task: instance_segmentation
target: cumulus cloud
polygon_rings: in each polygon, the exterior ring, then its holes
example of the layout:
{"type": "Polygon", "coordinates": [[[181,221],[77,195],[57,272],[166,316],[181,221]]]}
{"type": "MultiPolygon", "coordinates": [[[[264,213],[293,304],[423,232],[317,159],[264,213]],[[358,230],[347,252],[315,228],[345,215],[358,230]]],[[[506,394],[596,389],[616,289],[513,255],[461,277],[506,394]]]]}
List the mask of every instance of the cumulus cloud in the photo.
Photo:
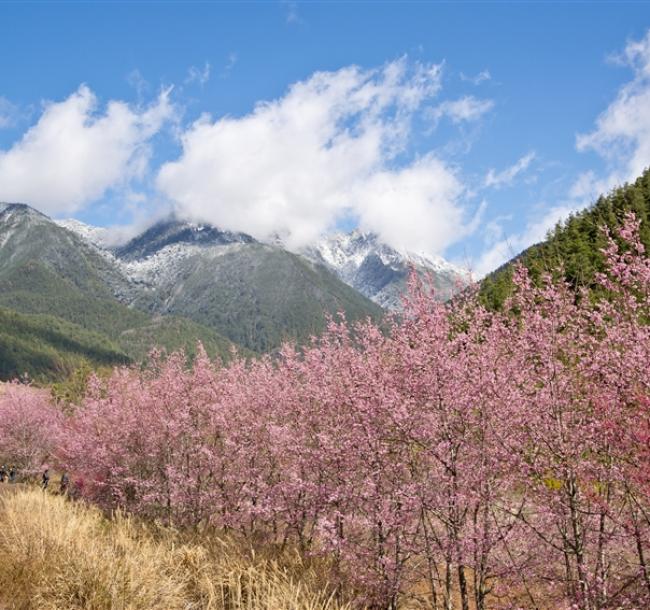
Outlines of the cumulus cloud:
{"type": "Polygon", "coordinates": [[[597,119],[595,129],[590,133],[578,135],[576,144],[579,151],[593,150],[605,160],[607,165],[607,172],[600,176],[592,172],[583,173],[575,183],[572,192],[573,196],[592,199],[615,186],[634,179],[646,168],[650,165],[650,29],[642,40],[630,42],[617,60],[634,70],[634,78],[620,89],[615,99],[597,119]]]}
{"type": "Polygon", "coordinates": [[[531,151],[519,159],[516,163],[500,172],[496,172],[493,168],[489,170],[484,182],[486,187],[500,188],[511,185],[516,177],[523,172],[527,170],[536,155],[534,151],[531,151]]]}
{"type": "Polygon", "coordinates": [[[429,117],[435,126],[442,118],[446,117],[456,124],[463,122],[475,121],[488,112],[495,106],[493,100],[479,99],[473,96],[465,96],[457,100],[451,100],[445,101],[429,111],[429,117]]]}
{"type": "Polygon", "coordinates": [[[321,72],[293,85],[281,99],[258,104],[251,113],[241,117],[200,118],[181,135],[182,155],[176,160],[162,165],[156,181],[158,189],[172,201],[179,216],[212,223],[228,229],[245,231],[263,239],[278,233],[290,247],[299,247],[311,242],[345,216],[358,219],[361,227],[378,233],[390,243],[400,247],[406,244],[432,253],[440,250],[462,233],[464,214],[460,199],[463,189],[452,168],[430,154],[406,166],[396,163],[396,157],[407,148],[413,115],[440,90],[441,67],[437,65],[410,64],[404,58],[372,71],[350,66],[334,72],[321,72]]]}
{"type": "Polygon", "coordinates": [[[134,108],[121,101],[110,101],[102,112],[96,97],[87,86],[83,85],[64,101],[47,103],[38,121],[9,150],[0,150],[0,200],[31,203],[48,214],[72,213],[99,199],[111,188],[127,184],[134,178],[142,177],[146,170],[150,154],[149,140],[174,113],[169,97],[169,90],[163,91],[154,103],[144,108],[134,108]]]}
{"type": "Polygon", "coordinates": [[[400,170],[379,171],[357,186],[352,194],[361,229],[378,234],[388,243],[399,249],[428,252],[433,248],[439,252],[471,231],[471,224],[465,224],[464,210],[457,204],[464,189],[460,180],[443,162],[432,155],[429,155],[400,170]]]}

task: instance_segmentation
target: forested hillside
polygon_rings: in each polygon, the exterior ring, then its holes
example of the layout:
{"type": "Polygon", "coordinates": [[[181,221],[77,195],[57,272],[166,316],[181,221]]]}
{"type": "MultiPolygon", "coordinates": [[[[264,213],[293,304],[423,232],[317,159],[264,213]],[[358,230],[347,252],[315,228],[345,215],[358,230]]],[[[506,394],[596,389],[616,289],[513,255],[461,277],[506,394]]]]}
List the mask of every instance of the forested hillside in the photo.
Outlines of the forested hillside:
{"type": "Polygon", "coordinates": [[[66,377],[76,369],[86,363],[95,366],[111,366],[131,362],[131,358],[118,346],[105,336],[86,330],[80,326],[52,316],[20,314],[8,309],[0,308],[0,380],[16,378],[27,374],[30,379],[39,382],[46,382],[66,377]]]}
{"type": "Polygon", "coordinates": [[[63,379],[80,366],[102,367],[142,360],[153,346],[171,351],[185,349],[191,356],[200,340],[211,357],[229,358],[232,343],[217,332],[198,323],[174,316],[156,317],[123,304],[114,296],[129,291],[129,284],[109,260],[73,233],[61,227],[29,206],[18,204],[5,204],[0,211],[0,381],[27,374],[34,381],[45,382],[63,379]]]}
{"type": "Polygon", "coordinates": [[[485,304],[498,308],[512,291],[512,273],[515,263],[520,261],[529,269],[534,280],[538,280],[542,273],[563,266],[567,280],[573,285],[593,287],[595,274],[604,270],[605,260],[601,250],[606,246],[606,239],[601,227],[608,227],[611,231],[620,228],[627,212],[633,212],[641,222],[640,239],[648,251],[650,247],[650,170],[646,170],[635,182],[616,189],[608,195],[600,197],[590,208],[570,216],[566,221],[558,223],[545,241],[532,246],[485,278],[482,283],[481,294],[485,304]]]}

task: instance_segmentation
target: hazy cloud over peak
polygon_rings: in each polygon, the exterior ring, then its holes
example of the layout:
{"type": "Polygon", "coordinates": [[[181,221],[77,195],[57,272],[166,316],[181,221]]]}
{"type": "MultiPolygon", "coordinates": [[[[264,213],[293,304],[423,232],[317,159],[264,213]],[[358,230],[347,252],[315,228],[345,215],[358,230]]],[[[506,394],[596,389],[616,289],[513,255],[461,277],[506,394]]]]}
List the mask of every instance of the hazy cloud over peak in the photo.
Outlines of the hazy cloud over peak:
{"type": "Polygon", "coordinates": [[[306,80],[293,84],[281,99],[259,103],[252,112],[240,118],[203,116],[181,135],[182,153],[177,160],[163,164],[157,178],[157,188],[172,201],[179,215],[209,222],[225,228],[246,231],[260,238],[280,233],[291,248],[308,244],[344,217],[358,218],[362,227],[377,232],[392,245],[417,247],[428,252],[438,252],[462,234],[463,209],[459,201],[463,189],[453,170],[431,154],[405,166],[393,167],[394,159],[407,148],[413,115],[440,91],[441,65],[412,63],[403,58],[374,71],[351,66],[334,72],[317,72],[306,80]]]}

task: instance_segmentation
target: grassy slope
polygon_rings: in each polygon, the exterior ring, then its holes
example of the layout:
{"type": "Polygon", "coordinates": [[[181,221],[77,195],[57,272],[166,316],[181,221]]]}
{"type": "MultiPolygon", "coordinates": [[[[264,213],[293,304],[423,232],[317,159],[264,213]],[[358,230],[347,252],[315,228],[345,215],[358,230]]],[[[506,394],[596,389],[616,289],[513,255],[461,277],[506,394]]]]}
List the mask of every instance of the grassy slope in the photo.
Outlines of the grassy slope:
{"type": "Polygon", "coordinates": [[[564,267],[566,278],[574,285],[588,286],[592,284],[596,272],[603,270],[604,260],[600,250],[606,244],[600,229],[603,225],[613,229],[620,226],[626,213],[632,211],[641,221],[641,239],[650,253],[650,170],[646,170],[635,182],[615,190],[607,196],[602,197],[591,207],[570,217],[566,222],[557,225],[544,242],[534,245],[488,276],[482,282],[481,295],[485,303],[497,309],[511,292],[513,263],[520,261],[531,271],[535,279],[543,272],[554,269],[560,264],[564,267]]]}
{"type": "Polygon", "coordinates": [[[132,357],[137,361],[144,360],[152,346],[160,346],[169,352],[183,349],[191,359],[196,355],[197,342],[200,341],[210,358],[219,357],[227,361],[230,357],[232,348],[236,347],[238,353],[244,356],[252,356],[254,352],[234,345],[231,341],[209,328],[186,318],[176,316],[152,317],[143,325],[122,331],[118,340],[120,346],[132,357]]]}

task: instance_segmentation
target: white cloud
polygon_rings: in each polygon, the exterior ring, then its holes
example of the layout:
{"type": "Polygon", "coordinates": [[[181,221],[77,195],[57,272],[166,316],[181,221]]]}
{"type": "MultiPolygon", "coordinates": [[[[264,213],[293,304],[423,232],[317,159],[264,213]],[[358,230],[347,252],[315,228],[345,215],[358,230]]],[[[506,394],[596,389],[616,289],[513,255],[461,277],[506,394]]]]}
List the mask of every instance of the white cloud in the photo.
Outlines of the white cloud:
{"type": "Polygon", "coordinates": [[[0,129],[14,127],[18,120],[19,116],[18,107],[5,98],[0,95],[0,129]]]}
{"type": "Polygon", "coordinates": [[[618,57],[619,63],[624,63],[634,70],[634,78],[620,89],[615,99],[597,119],[595,128],[591,133],[578,135],[576,144],[579,151],[593,150],[603,158],[607,165],[607,174],[599,176],[592,172],[583,173],[578,179],[572,190],[573,196],[592,199],[618,185],[634,179],[650,165],[650,29],[642,40],[628,43],[622,55],[618,57]]]}
{"type": "Polygon", "coordinates": [[[533,150],[522,157],[513,165],[500,172],[496,172],[494,169],[490,169],[485,179],[484,183],[486,187],[492,187],[498,189],[502,187],[511,185],[516,177],[523,172],[527,170],[536,155],[533,150]]]}
{"type": "Polygon", "coordinates": [[[478,85],[486,81],[491,80],[491,75],[488,69],[483,70],[475,76],[468,76],[461,72],[460,77],[462,81],[469,82],[474,85],[478,85]]]}
{"type": "Polygon", "coordinates": [[[195,66],[191,66],[188,71],[188,75],[185,80],[185,84],[190,84],[195,82],[202,86],[206,84],[209,81],[211,69],[210,63],[206,62],[205,63],[202,69],[195,66]]]}
{"type": "Polygon", "coordinates": [[[478,99],[473,96],[465,96],[457,100],[449,100],[442,103],[428,112],[429,117],[435,126],[443,117],[448,117],[455,125],[464,122],[475,121],[488,112],[494,107],[494,102],[491,100],[478,99]]]}
{"type": "Polygon", "coordinates": [[[38,121],[8,150],[0,150],[0,200],[31,203],[48,214],[71,213],[102,197],[110,188],[128,184],[132,178],[142,177],[147,167],[150,153],[148,141],[174,113],[167,90],[163,92],[153,104],[145,108],[134,108],[121,101],[110,101],[103,112],[98,111],[98,100],[87,86],[83,85],[64,101],[47,103],[38,121]]]}
{"type": "Polygon", "coordinates": [[[465,212],[458,202],[464,190],[461,181],[441,160],[429,155],[400,170],[379,171],[360,183],[352,194],[355,204],[355,211],[358,215],[360,229],[380,235],[386,242],[399,249],[427,252],[444,250],[449,245],[465,236],[470,229],[465,223],[465,212]]]}
{"type": "MultiPolygon", "coordinates": [[[[497,267],[530,245],[543,239],[548,230],[571,213],[582,209],[616,186],[634,180],[650,163],[650,29],[642,40],[629,42],[623,52],[614,58],[616,63],[633,69],[633,79],[621,87],[614,100],[598,117],[593,132],[579,135],[576,140],[576,146],[579,151],[594,151],[604,159],[607,169],[601,175],[592,170],[580,174],[569,190],[566,201],[550,209],[539,218],[531,220],[523,231],[506,239],[501,239],[487,248],[476,264],[476,271],[479,277],[497,267]]],[[[498,186],[502,183],[507,184],[534,159],[526,160],[530,153],[511,168],[498,174],[491,170],[486,179],[486,186],[498,186]]]]}
{"type": "Polygon", "coordinates": [[[228,229],[246,231],[261,239],[280,233],[290,247],[299,247],[315,239],[344,216],[358,218],[362,227],[375,231],[397,247],[406,244],[430,252],[441,250],[463,232],[463,208],[459,201],[463,189],[453,170],[430,154],[407,166],[395,168],[395,157],[407,147],[412,116],[440,90],[441,67],[437,65],[408,64],[404,58],[373,71],[350,66],[334,72],[320,72],[292,86],[283,98],[258,104],[251,113],[240,118],[226,117],[215,120],[205,115],[181,135],[182,155],[175,161],[162,165],[157,180],[158,189],[172,201],[179,215],[215,224],[228,229]]]}

